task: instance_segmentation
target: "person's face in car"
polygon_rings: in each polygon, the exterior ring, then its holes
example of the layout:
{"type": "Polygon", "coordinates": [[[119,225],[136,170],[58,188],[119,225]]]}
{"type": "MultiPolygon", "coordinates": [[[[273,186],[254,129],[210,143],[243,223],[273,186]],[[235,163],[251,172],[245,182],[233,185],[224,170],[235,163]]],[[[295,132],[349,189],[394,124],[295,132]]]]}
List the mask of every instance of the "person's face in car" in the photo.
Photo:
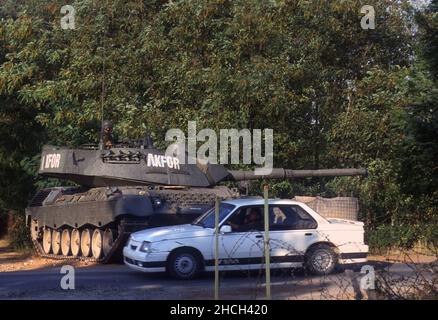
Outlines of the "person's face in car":
{"type": "Polygon", "coordinates": [[[259,216],[257,212],[255,211],[251,211],[250,215],[248,217],[248,222],[250,223],[254,223],[259,221],[259,216]]]}

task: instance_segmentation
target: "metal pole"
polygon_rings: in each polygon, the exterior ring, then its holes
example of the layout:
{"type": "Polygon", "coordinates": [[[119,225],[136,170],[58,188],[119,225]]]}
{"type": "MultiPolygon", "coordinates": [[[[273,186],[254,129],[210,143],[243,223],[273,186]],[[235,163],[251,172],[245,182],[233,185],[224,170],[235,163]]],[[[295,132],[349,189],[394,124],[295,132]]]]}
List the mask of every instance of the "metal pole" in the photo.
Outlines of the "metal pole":
{"type": "Polygon", "coordinates": [[[269,217],[268,194],[268,185],[264,185],[264,221],[265,235],[264,240],[265,238],[264,245],[265,264],[266,286],[266,299],[269,300],[271,299],[271,292],[270,269],[270,249],[269,242],[270,238],[269,233],[269,217]]]}
{"type": "Polygon", "coordinates": [[[219,207],[220,201],[219,197],[216,197],[215,202],[215,247],[214,251],[215,263],[215,300],[219,300],[219,272],[218,268],[219,264],[218,262],[219,248],[219,238],[218,240],[219,232],[219,207]]]}

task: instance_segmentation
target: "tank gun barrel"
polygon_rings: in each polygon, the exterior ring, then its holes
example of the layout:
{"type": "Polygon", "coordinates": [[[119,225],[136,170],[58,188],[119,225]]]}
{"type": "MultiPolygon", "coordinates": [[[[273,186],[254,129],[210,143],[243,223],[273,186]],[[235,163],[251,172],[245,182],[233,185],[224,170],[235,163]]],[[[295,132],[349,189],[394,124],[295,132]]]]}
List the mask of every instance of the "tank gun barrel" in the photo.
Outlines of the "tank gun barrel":
{"type": "Polygon", "coordinates": [[[231,180],[240,181],[252,180],[256,180],[261,178],[270,179],[291,179],[296,178],[319,177],[325,177],[348,176],[356,176],[360,175],[364,176],[367,175],[367,170],[361,168],[357,169],[353,168],[337,169],[329,169],[307,170],[294,170],[279,168],[274,168],[270,174],[266,175],[255,175],[254,171],[234,170],[229,170],[231,180]]]}

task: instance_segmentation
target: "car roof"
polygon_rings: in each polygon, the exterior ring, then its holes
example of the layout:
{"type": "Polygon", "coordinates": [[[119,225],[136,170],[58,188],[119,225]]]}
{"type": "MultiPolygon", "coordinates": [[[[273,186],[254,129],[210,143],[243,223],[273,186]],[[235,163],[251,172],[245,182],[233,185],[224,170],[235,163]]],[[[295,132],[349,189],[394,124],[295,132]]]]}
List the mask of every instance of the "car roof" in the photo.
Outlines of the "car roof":
{"type": "MultiPolygon", "coordinates": [[[[242,197],[244,198],[239,198],[235,199],[222,201],[222,203],[226,203],[238,206],[255,205],[264,205],[264,200],[263,198],[253,197],[242,197]]],[[[286,199],[268,199],[268,203],[271,204],[277,204],[292,205],[301,204],[303,203],[297,201],[286,199]]]]}

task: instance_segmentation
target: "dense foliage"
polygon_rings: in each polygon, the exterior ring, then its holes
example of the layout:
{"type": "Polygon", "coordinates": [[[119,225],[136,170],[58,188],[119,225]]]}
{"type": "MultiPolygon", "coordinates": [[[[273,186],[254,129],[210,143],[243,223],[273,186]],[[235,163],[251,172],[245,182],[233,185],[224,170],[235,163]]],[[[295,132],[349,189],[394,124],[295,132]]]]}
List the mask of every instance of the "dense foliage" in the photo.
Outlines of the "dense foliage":
{"type": "MultiPolygon", "coordinates": [[[[66,1],[26,0],[1,0],[0,9],[0,210],[21,212],[35,189],[53,182],[35,176],[41,144],[76,145],[97,140],[101,115],[116,122],[117,135],[136,138],[149,131],[162,147],[165,133],[170,128],[186,129],[188,120],[198,121],[198,128],[274,128],[274,166],[301,169],[361,166],[370,169],[368,178],[308,179],[304,181],[270,182],[275,195],[289,197],[294,194],[351,195],[360,197],[363,217],[370,231],[389,225],[414,230],[414,240],[418,238],[424,225],[438,226],[437,161],[438,157],[437,86],[437,1],[433,0],[426,9],[414,10],[407,1],[366,1],[376,10],[376,29],[364,31],[360,25],[362,1],[286,0],[196,0],[174,1],[157,0],[101,1],[83,0],[69,1],[76,11],[76,30],[62,30],[60,9],[66,1]]],[[[427,239],[438,238],[436,227],[427,239]]],[[[252,192],[260,192],[256,183],[252,192]]]]}

